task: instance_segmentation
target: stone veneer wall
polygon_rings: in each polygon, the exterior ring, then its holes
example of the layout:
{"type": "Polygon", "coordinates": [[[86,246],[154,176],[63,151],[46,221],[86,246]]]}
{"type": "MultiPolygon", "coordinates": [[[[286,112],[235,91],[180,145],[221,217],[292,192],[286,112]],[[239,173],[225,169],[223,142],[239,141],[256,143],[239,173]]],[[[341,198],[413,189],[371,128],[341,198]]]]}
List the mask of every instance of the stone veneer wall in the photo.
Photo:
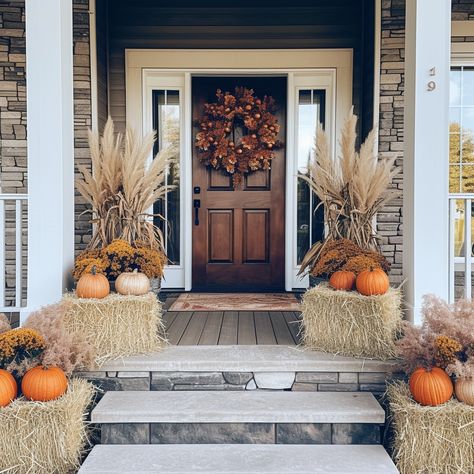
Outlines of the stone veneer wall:
{"type": "MultiPolygon", "coordinates": [[[[379,152],[381,157],[395,157],[397,166],[403,164],[403,102],[404,80],[405,0],[382,0],[381,51],[380,77],[379,138],[379,152]]],[[[391,279],[394,283],[402,282],[402,245],[403,241],[402,232],[403,221],[402,210],[403,201],[401,196],[393,201],[380,212],[377,217],[377,231],[382,237],[381,246],[384,254],[392,264],[391,279]]],[[[394,185],[402,194],[403,184],[403,179],[401,175],[394,179],[394,185]]]]}
{"type": "MultiPolygon", "coordinates": [[[[74,154],[75,166],[84,165],[90,169],[91,165],[87,137],[88,129],[92,127],[91,82],[90,47],[90,33],[89,0],[73,0],[73,16],[74,80],[74,154]]],[[[92,231],[92,227],[89,221],[91,217],[90,213],[83,213],[89,208],[84,202],[83,198],[76,191],[75,204],[75,247],[76,253],[82,251],[90,240],[92,231]]]]}
{"type": "MultiPolygon", "coordinates": [[[[25,11],[24,0],[13,0],[0,2],[0,193],[22,194],[27,192],[26,92],[26,78],[25,11]]],[[[15,236],[15,206],[13,201],[7,201],[5,205],[5,226],[6,230],[5,249],[6,266],[5,277],[6,284],[5,303],[9,305],[15,305],[15,259],[16,253],[15,236]]],[[[22,206],[22,221],[23,225],[22,238],[23,264],[25,270],[22,275],[23,283],[22,299],[26,298],[26,277],[27,211],[26,204],[22,206]]],[[[13,323],[17,322],[15,316],[13,323]]]]}

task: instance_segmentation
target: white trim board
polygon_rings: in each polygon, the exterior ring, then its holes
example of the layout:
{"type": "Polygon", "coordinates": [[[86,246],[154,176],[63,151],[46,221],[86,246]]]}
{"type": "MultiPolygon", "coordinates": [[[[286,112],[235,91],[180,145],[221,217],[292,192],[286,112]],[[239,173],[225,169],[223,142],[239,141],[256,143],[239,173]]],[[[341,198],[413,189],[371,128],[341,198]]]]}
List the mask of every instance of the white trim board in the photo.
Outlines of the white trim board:
{"type": "Polygon", "coordinates": [[[352,104],[352,85],[353,53],[351,49],[255,50],[157,50],[125,49],[126,78],[126,124],[145,133],[151,128],[151,112],[148,108],[151,101],[151,91],[156,84],[169,84],[170,89],[179,87],[183,95],[180,100],[182,122],[181,161],[181,228],[182,250],[180,267],[166,267],[163,288],[183,288],[190,291],[192,283],[192,250],[191,239],[186,237],[192,235],[192,147],[191,80],[193,75],[230,75],[239,74],[260,75],[285,74],[288,78],[288,105],[286,173],[285,287],[287,291],[308,286],[306,280],[296,279],[297,267],[294,261],[294,250],[296,246],[296,236],[291,235],[296,229],[296,188],[295,126],[294,113],[295,95],[298,87],[325,88],[327,96],[326,119],[334,151],[337,147],[336,135],[352,104]]]}

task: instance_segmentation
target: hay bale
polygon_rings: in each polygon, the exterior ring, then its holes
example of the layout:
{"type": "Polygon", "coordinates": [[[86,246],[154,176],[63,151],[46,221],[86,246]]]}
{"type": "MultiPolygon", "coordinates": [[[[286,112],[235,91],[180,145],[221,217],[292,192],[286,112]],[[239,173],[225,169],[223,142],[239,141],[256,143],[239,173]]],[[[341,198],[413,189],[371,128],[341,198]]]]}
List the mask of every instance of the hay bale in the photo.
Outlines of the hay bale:
{"type": "Polygon", "coordinates": [[[402,320],[401,303],[401,289],[390,288],[386,294],[375,296],[364,296],[356,292],[336,291],[324,283],[308,290],[303,297],[302,305],[303,343],[308,347],[315,350],[350,356],[381,359],[393,358],[396,353],[394,344],[400,332],[402,320]]]}
{"type": "Polygon", "coordinates": [[[66,326],[72,331],[79,331],[96,350],[96,363],[99,367],[109,360],[140,354],[144,354],[154,352],[165,346],[166,340],[161,315],[161,305],[156,295],[151,292],[142,296],[126,296],[113,293],[102,299],[90,299],[78,298],[74,295],[69,294],[64,296],[65,300],[71,303],[65,317],[66,326]]]}
{"type": "Polygon", "coordinates": [[[394,431],[393,456],[398,468],[402,474],[419,474],[423,473],[438,474],[457,474],[474,472],[474,407],[465,404],[454,399],[442,405],[436,407],[422,406],[414,401],[411,396],[407,384],[402,382],[397,382],[388,387],[388,397],[390,409],[390,420],[394,431]]]}
{"type": "Polygon", "coordinates": [[[56,400],[48,402],[37,402],[27,401],[23,397],[14,401],[8,406],[0,409],[0,472],[5,472],[18,474],[29,473],[62,474],[72,472],[76,472],[88,440],[87,425],[85,420],[87,408],[91,402],[94,392],[93,385],[81,379],[72,379],[65,395],[56,400]]]}

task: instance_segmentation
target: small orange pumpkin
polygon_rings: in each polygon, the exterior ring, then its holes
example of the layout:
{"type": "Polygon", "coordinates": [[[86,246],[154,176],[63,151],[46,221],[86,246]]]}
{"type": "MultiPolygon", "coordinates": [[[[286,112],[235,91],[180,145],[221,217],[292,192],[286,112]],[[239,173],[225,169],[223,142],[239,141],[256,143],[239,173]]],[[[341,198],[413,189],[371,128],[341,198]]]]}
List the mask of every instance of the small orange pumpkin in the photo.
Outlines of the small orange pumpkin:
{"type": "Polygon", "coordinates": [[[98,299],[106,297],[110,292],[110,285],[105,275],[96,272],[96,268],[97,267],[93,266],[90,273],[84,274],[81,276],[77,284],[76,293],[79,298],[98,298],[98,299]]]}
{"type": "Polygon", "coordinates": [[[423,405],[432,406],[436,406],[446,402],[453,396],[453,384],[447,373],[442,369],[438,367],[434,367],[430,369],[419,368],[414,371],[409,380],[409,386],[411,394],[416,401],[423,405]]]}
{"type": "Polygon", "coordinates": [[[8,405],[12,400],[16,398],[17,394],[17,385],[16,381],[10,372],[0,368],[0,407],[4,407],[8,405]]]}
{"type": "Polygon", "coordinates": [[[387,274],[380,268],[370,268],[372,269],[365,270],[358,274],[356,281],[356,287],[359,293],[366,296],[379,295],[385,294],[389,288],[389,279],[387,274]]]}
{"type": "Polygon", "coordinates": [[[68,383],[66,376],[63,370],[58,367],[52,367],[46,368],[42,366],[39,366],[27,371],[22,380],[21,388],[24,396],[29,399],[35,401],[48,401],[56,399],[63,395],[67,389],[68,383]]]}
{"type": "Polygon", "coordinates": [[[329,282],[330,286],[337,290],[346,290],[344,291],[352,290],[354,286],[356,280],[356,276],[353,272],[349,271],[340,270],[333,273],[330,278],[329,282]]]}

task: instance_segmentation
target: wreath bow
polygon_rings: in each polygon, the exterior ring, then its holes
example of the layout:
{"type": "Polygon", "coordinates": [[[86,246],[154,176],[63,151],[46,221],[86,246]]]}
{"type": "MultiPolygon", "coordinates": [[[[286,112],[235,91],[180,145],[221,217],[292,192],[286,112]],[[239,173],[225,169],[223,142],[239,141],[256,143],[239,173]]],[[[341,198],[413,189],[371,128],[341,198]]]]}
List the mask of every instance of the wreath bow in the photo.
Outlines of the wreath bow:
{"type": "Polygon", "coordinates": [[[264,96],[263,101],[255,96],[253,90],[242,87],[236,87],[234,95],[229,92],[223,93],[219,88],[216,93],[217,102],[205,104],[203,114],[197,122],[200,130],[196,135],[195,144],[198,150],[200,161],[207,166],[223,170],[232,175],[234,187],[240,185],[244,175],[256,170],[270,169],[271,163],[275,156],[275,150],[281,147],[283,143],[276,139],[281,128],[274,113],[275,109],[275,100],[270,96],[264,96]],[[238,140],[236,130],[240,127],[243,131],[243,136],[238,140]]]}

